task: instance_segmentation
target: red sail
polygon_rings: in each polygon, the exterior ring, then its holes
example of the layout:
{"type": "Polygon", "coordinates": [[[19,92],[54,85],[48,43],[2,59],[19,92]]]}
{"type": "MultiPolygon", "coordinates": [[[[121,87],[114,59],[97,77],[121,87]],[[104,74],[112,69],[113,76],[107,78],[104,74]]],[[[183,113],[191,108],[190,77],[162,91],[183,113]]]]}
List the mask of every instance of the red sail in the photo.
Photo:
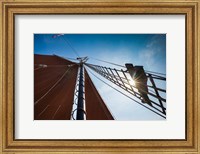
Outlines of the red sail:
{"type": "Polygon", "coordinates": [[[34,58],[35,69],[34,70],[34,119],[37,120],[70,120],[73,100],[74,96],[74,91],[76,80],[77,75],[78,67],[79,66],[74,63],[54,55],[53,56],[39,55],[35,55],[34,58]]]}
{"type": "Polygon", "coordinates": [[[93,83],[88,74],[86,70],[85,71],[85,92],[86,104],[86,108],[87,116],[86,114],[87,120],[114,120],[114,119],[110,112],[105,104],[105,103],[99,94],[93,83]]]}
{"type": "MultiPolygon", "coordinates": [[[[71,116],[72,106],[74,99],[74,93],[78,71],[78,65],[75,63],[58,56],[54,55],[34,55],[34,120],[70,120],[71,116]]],[[[95,87],[90,78],[88,74],[85,69],[85,88],[86,110],[86,114],[87,112],[86,119],[89,120],[113,120],[112,116],[101,97],[95,87]]]]}

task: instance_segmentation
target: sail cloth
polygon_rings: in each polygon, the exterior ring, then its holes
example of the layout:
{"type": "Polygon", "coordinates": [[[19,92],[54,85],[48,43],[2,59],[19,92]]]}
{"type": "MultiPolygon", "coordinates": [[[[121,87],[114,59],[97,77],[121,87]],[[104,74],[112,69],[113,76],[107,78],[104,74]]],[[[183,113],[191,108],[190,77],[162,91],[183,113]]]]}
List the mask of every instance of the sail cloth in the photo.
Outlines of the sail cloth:
{"type": "Polygon", "coordinates": [[[55,55],[34,55],[34,66],[39,66],[34,69],[34,120],[70,120],[71,116],[72,104],[73,104],[74,92],[76,81],[77,74],[78,70],[78,65],[72,62],[62,58],[55,55]],[[39,67],[41,65],[38,64],[44,64],[48,67],[39,67]]]}
{"type": "MultiPolygon", "coordinates": [[[[34,120],[70,120],[71,116],[72,106],[74,99],[74,93],[77,75],[78,73],[78,65],[75,63],[58,56],[54,55],[39,55],[35,54],[34,57],[34,116],[34,120]],[[40,67],[45,65],[47,67],[40,67]]],[[[101,97],[95,87],[87,72],[85,70],[85,88],[86,110],[86,120],[112,120],[114,119],[101,97]]]]}
{"type": "Polygon", "coordinates": [[[105,103],[98,92],[93,83],[87,72],[86,68],[85,70],[85,90],[86,108],[86,119],[89,120],[114,120],[113,116],[112,115],[107,107],[105,103]]]}

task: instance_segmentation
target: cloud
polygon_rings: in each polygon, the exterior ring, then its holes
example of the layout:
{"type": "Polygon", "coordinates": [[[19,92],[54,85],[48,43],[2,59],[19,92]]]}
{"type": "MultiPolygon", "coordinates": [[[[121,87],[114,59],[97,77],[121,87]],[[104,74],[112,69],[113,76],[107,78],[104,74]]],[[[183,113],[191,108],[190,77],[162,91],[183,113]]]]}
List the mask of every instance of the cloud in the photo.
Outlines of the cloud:
{"type": "MultiPolygon", "coordinates": [[[[114,53],[109,48],[105,47],[100,48],[95,50],[95,58],[97,58],[105,61],[112,62],[118,64],[123,65],[126,63],[132,63],[135,65],[143,65],[145,69],[150,70],[154,70],[158,71],[159,62],[158,61],[157,56],[161,54],[162,48],[159,46],[163,45],[161,38],[156,35],[153,37],[143,46],[141,51],[136,52],[129,48],[125,46],[116,48],[114,53]]],[[[89,72],[89,74],[93,81],[102,98],[108,107],[110,109],[114,116],[117,120],[164,120],[150,111],[149,111],[129,98],[121,94],[103,83],[97,79],[92,75],[89,72]]],[[[122,68],[101,62],[91,59],[90,58],[89,63],[90,63],[108,67],[122,69],[122,68]]],[[[126,92],[114,84],[100,76],[95,73],[95,75],[96,75],[106,82],[115,87],[119,90],[126,93],[127,94],[126,92]]],[[[132,95],[128,95],[134,98],[135,99],[132,95]]],[[[127,68],[123,68],[124,71],[127,68]]]]}
{"type": "Polygon", "coordinates": [[[151,68],[151,66],[155,64],[155,58],[154,58],[156,54],[157,53],[153,50],[151,49],[147,49],[141,52],[140,53],[139,57],[144,63],[146,67],[151,68]]]}
{"type": "Polygon", "coordinates": [[[148,42],[146,46],[148,48],[154,48],[161,45],[161,44],[164,45],[163,43],[166,43],[162,41],[165,40],[163,38],[167,36],[164,34],[156,34],[158,35],[154,35],[148,42]]]}
{"type": "Polygon", "coordinates": [[[166,43],[164,38],[166,37],[161,34],[158,35],[154,35],[147,43],[145,48],[141,51],[140,52],[139,56],[140,60],[144,62],[144,67],[145,65],[146,69],[157,71],[159,70],[164,71],[160,69],[161,63],[161,62],[163,63],[162,59],[166,61],[166,43]]]}

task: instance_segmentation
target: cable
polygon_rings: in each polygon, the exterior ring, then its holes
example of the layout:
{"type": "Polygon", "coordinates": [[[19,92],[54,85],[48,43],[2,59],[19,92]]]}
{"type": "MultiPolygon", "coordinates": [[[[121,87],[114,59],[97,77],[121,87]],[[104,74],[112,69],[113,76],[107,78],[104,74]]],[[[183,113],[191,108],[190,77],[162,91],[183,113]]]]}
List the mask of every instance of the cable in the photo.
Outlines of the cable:
{"type": "Polygon", "coordinates": [[[70,47],[78,57],[80,57],[78,53],[72,45],[68,39],[64,37],[64,35],[60,38],[64,38],[63,39],[70,47]]]}
{"type": "Polygon", "coordinates": [[[67,60],[72,63],[74,64],[78,64],[77,63],[65,58],[66,57],[57,56],[59,55],[53,55],[55,56],[65,60],[67,60]]]}
{"type": "MultiPolygon", "coordinates": [[[[69,46],[78,57],[80,57],[78,53],[67,38],[64,37],[64,34],[61,35],[59,35],[59,38],[61,38],[66,44],[63,45],[66,45],[67,48],[69,46]],[[66,45],[66,44],[68,44],[66,45]],[[69,45],[67,46],[67,45],[69,45]]],[[[57,36],[54,37],[52,38],[56,38],[57,36]]]]}
{"type": "MultiPolygon", "coordinates": [[[[94,83],[87,70],[89,69],[86,67],[85,66],[87,65],[84,65],[85,71],[87,74],[89,79],[89,83],[91,80],[91,84],[92,83],[94,87],[93,88],[97,90],[98,93],[100,94],[98,89],[96,87],[94,83]]],[[[103,104],[108,108],[108,109],[114,120],[116,119],[114,115],[109,107],[109,105],[108,107],[106,103],[103,104]]],[[[106,113],[106,112],[103,108],[103,112],[106,114],[106,118],[107,116],[109,119],[109,117],[106,113]]],[[[103,99],[102,97],[103,102],[105,102],[103,99]]],[[[102,105],[100,102],[101,106],[102,106],[102,105]]]]}
{"type": "MultiPolygon", "coordinates": [[[[90,58],[92,59],[103,62],[117,66],[124,68],[127,68],[125,66],[117,64],[110,62],[98,59],[91,57],[90,58]]],[[[149,71],[145,70],[145,72],[153,73],[163,75],[167,76],[165,75],[167,74],[157,72],[149,71]]]]}
{"type": "MultiPolygon", "coordinates": [[[[155,98],[160,99],[158,100],[164,101],[164,98],[156,96],[155,94],[156,94],[153,90],[149,89],[150,92],[147,92],[141,89],[139,90],[141,90],[147,94],[148,94],[154,97],[155,98]],[[151,92],[153,93],[150,93],[151,92]]],[[[92,67],[100,67],[102,66],[96,66],[98,65],[89,64],[89,68],[90,66],[92,67]],[[92,66],[90,65],[93,65],[94,66],[92,66]]],[[[126,84],[127,84],[131,87],[133,87],[137,89],[139,88],[135,87],[137,86],[131,85],[130,84],[126,82],[126,84]]],[[[105,72],[104,73],[106,73],[108,77],[109,76],[111,75],[112,77],[112,75],[105,72]]],[[[139,85],[145,85],[146,87],[146,84],[139,83],[141,84],[139,85]]],[[[126,80],[129,82],[130,80],[127,78],[126,80]]],[[[126,76],[125,73],[124,76],[126,76]]],[[[106,66],[105,68],[107,69],[106,66]]],[[[148,84],[147,86],[149,86],[148,84]]],[[[86,65],[87,65],[87,64],[86,63],[86,65]]],[[[99,68],[97,68],[97,69],[98,69],[99,68]]],[[[119,75],[119,77],[120,77],[120,76],[119,75]]],[[[117,81],[118,81],[118,80],[117,79],[117,81]]],[[[124,80],[123,79],[123,81],[124,81],[124,80]]],[[[103,73],[103,72],[102,72],[102,73],[103,73]]]]}
{"type": "Polygon", "coordinates": [[[35,106],[38,102],[39,104],[39,101],[43,99],[46,95],[50,93],[53,88],[57,86],[57,85],[64,77],[68,72],[70,70],[70,66],[64,73],[57,81],[46,93],[35,102],[34,103],[35,106]]]}
{"type": "MultiPolygon", "coordinates": [[[[112,81],[114,80],[111,80],[106,77],[101,73],[97,72],[97,70],[92,67],[88,65],[88,67],[96,72],[107,79],[121,88],[125,90],[129,93],[134,95],[136,97],[138,98],[140,96],[141,97],[141,95],[137,92],[134,90],[133,90],[132,86],[131,86],[130,86],[132,90],[131,89],[131,93],[130,90],[129,92],[130,88],[124,85],[125,89],[121,86],[117,84],[115,84],[117,83],[112,81]],[[140,95],[138,96],[136,96],[135,94],[140,95]],[[129,89],[128,91],[126,90],[129,89]]],[[[151,102],[152,103],[157,106],[161,107],[161,106],[157,104],[157,103],[152,100],[150,100],[151,102]]],[[[158,111],[161,112],[160,110],[155,107],[152,106],[152,108],[153,108],[158,111]]],[[[147,94],[153,95],[152,94],[148,92],[147,94]]],[[[160,99],[160,96],[159,98],[157,97],[154,98],[160,99]]],[[[124,76],[126,77],[125,73],[124,76]]],[[[135,89],[136,87],[133,86],[135,89]]],[[[129,83],[128,84],[129,86],[129,83]]]]}
{"type": "Polygon", "coordinates": [[[74,60],[78,61],[78,60],[74,58],[64,57],[66,59],[70,60],[74,60]]]}
{"type": "Polygon", "coordinates": [[[162,73],[161,73],[150,71],[145,70],[145,72],[149,73],[147,72],[152,73],[153,73],[166,76],[166,74],[162,73]]]}
{"type": "Polygon", "coordinates": [[[98,77],[88,69],[89,72],[94,76],[105,84],[117,91],[130,99],[134,101],[138,104],[139,104],[153,112],[162,117],[166,119],[166,117],[160,114],[153,110],[142,104],[138,101],[127,95],[120,91],[116,88],[112,86],[98,77]]]}
{"type": "Polygon", "coordinates": [[[117,64],[110,62],[98,59],[91,57],[90,58],[92,59],[103,62],[117,66],[121,67],[126,68],[125,66],[117,64]]]}

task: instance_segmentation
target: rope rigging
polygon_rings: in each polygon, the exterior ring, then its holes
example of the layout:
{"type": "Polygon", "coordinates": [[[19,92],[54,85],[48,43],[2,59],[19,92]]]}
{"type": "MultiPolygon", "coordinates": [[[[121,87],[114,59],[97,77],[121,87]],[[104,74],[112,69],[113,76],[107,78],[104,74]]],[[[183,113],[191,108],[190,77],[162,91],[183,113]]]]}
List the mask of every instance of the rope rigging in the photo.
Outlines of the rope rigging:
{"type": "Polygon", "coordinates": [[[64,38],[64,34],[63,37],[61,37],[70,47],[78,57],[80,57],[78,53],[72,45],[70,41],[65,37],[64,38]]]}
{"type": "MultiPolygon", "coordinates": [[[[70,47],[77,57],[77,59],[74,58],[64,57],[64,59],[76,61],[81,61],[79,62],[73,62],[77,64],[82,64],[87,67],[89,72],[95,77],[113,89],[119,92],[130,99],[163,118],[166,118],[166,98],[164,98],[166,94],[166,89],[162,88],[156,86],[154,79],[166,82],[166,74],[162,73],[144,70],[142,66],[131,66],[130,64],[126,64],[125,66],[111,62],[91,57],[89,57],[89,58],[112,65],[123,68],[124,69],[118,69],[107,67],[91,64],[85,62],[88,60],[88,57],[80,57],[78,53],[71,43],[64,34],[56,34],[51,37],[54,38],[58,37],[63,40],[62,41],[66,42],[63,44],[67,47],[70,47]],[[116,85],[133,96],[135,97],[133,98],[104,81],[94,74],[92,71],[96,72],[97,73],[103,77],[116,85]],[[160,94],[160,93],[164,93],[164,97],[160,94]],[[130,65],[130,70],[129,68],[130,65]],[[135,73],[138,72],[140,73],[135,73]]],[[[77,109],[74,109],[71,114],[73,120],[74,118],[74,113],[77,112],[77,109]]],[[[41,99],[47,95],[45,94],[44,96],[35,102],[35,106],[41,99]]],[[[62,75],[66,75],[67,71],[62,75]]]]}
{"type": "Polygon", "coordinates": [[[64,57],[65,59],[70,60],[78,61],[78,60],[74,58],[64,57]]]}
{"type": "Polygon", "coordinates": [[[165,107],[166,99],[160,96],[160,92],[165,93],[166,93],[166,90],[161,88],[156,87],[156,85],[154,81],[154,78],[158,80],[164,80],[163,77],[156,75],[154,75],[147,73],[145,75],[147,79],[146,80],[148,79],[151,84],[152,85],[147,84],[147,80],[145,84],[144,79],[141,83],[141,72],[139,77],[135,78],[135,83],[130,74],[131,71],[125,70],[127,71],[120,69],[122,70],[113,69],[97,65],[85,63],[86,66],[100,75],[113,83],[124,90],[132,95],[137,98],[141,100],[142,103],[145,103],[150,106],[149,107],[163,115],[165,118],[166,114],[166,109],[165,107]],[[152,93],[152,91],[153,90],[156,92],[152,93]],[[140,77],[140,81],[139,79],[140,77]],[[150,89],[151,87],[151,91],[150,89]]]}
{"type": "MultiPolygon", "coordinates": [[[[104,60],[96,59],[98,58],[89,57],[89,58],[99,61],[113,65],[124,68],[127,68],[125,66],[121,65],[111,62],[109,62],[104,60]]],[[[157,74],[160,75],[166,76],[167,75],[163,73],[155,72],[146,70],[144,71],[152,75],[157,74]],[[153,73],[154,74],[152,74],[152,73],[153,73]]]]}
{"type": "Polygon", "coordinates": [[[69,40],[70,39],[66,39],[68,38],[63,36],[65,36],[65,34],[56,34],[51,37],[53,38],[57,38],[58,37],[62,39],[65,43],[66,47],[68,47],[69,46],[76,55],[78,57],[80,57],[78,53],[75,48],[74,48],[69,40]]]}
{"type": "Polygon", "coordinates": [[[126,94],[122,92],[116,88],[112,86],[98,77],[93,73],[89,70],[88,70],[92,75],[102,82],[110,87],[123,95],[132,100],[138,104],[153,112],[161,117],[166,119],[166,117],[159,113],[155,111],[147,106],[146,106],[138,101],[134,99],[126,94]]]}
{"type": "Polygon", "coordinates": [[[89,57],[89,58],[99,61],[103,62],[117,66],[124,68],[127,68],[125,66],[117,64],[103,60],[97,59],[98,58],[89,57]]]}

